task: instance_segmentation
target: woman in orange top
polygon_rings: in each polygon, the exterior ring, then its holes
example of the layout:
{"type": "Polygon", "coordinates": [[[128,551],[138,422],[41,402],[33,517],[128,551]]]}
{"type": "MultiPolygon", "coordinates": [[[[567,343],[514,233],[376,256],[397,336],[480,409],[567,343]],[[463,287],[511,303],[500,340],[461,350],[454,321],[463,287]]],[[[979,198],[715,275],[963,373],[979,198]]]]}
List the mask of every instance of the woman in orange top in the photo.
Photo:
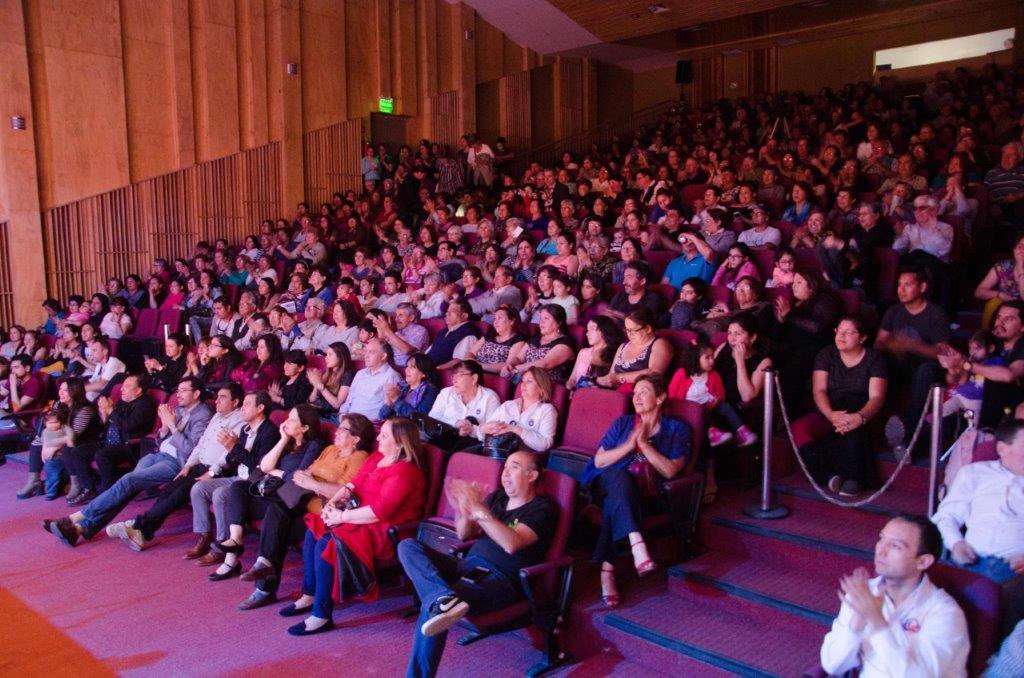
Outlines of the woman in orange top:
{"type": "Polygon", "coordinates": [[[305,511],[318,514],[327,498],[332,497],[347,483],[351,482],[368,457],[374,445],[375,430],[371,421],[361,414],[348,414],[343,416],[335,432],[333,442],[306,469],[294,471],[291,478],[293,484],[313,494],[292,510],[280,502],[269,504],[263,518],[259,555],[252,568],[242,575],[243,581],[256,581],[256,588],[247,600],[238,605],[243,610],[254,609],[274,602],[290,537],[305,511]]]}
{"type": "Polygon", "coordinates": [[[320,514],[307,514],[306,520],[308,528],[303,547],[304,573],[301,598],[281,611],[282,616],[293,616],[312,611],[304,621],[289,628],[290,635],[302,636],[333,629],[332,613],[334,602],[353,597],[371,601],[379,597],[375,571],[375,561],[393,558],[396,553],[387,533],[391,526],[421,517],[425,499],[425,478],[421,469],[422,445],[417,426],[408,418],[396,417],[384,422],[377,439],[378,450],[368,458],[352,481],[341,488],[324,507],[320,514]]]}

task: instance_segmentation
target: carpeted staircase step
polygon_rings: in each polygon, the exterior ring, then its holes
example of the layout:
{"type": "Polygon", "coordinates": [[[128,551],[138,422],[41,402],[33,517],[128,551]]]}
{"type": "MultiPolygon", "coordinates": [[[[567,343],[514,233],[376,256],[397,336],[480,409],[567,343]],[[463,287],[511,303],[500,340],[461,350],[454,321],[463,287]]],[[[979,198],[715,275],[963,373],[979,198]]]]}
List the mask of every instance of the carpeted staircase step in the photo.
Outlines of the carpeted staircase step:
{"type": "Polygon", "coordinates": [[[22,451],[24,452],[13,453],[4,455],[5,461],[10,462],[15,462],[21,464],[28,465],[28,451],[22,451]]]}
{"type": "Polygon", "coordinates": [[[873,560],[874,546],[879,532],[888,520],[888,516],[865,511],[840,507],[790,494],[776,493],[775,502],[787,507],[792,511],[786,518],[775,520],[761,520],[749,517],[742,513],[742,507],[749,499],[739,499],[716,507],[710,523],[824,551],[873,560]]]}
{"type": "Polygon", "coordinates": [[[606,615],[605,624],[659,646],[708,663],[737,675],[755,677],[780,676],[798,676],[806,668],[817,663],[821,641],[827,630],[819,623],[796,615],[787,614],[709,587],[689,582],[679,596],[659,596],[606,615]]]}
{"type": "MultiPolygon", "coordinates": [[[[768,551],[758,558],[726,552],[712,552],[668,569],[669,590],[680,595],[685,595],[692,583],[708,587],[790,614],[794,614],[824,625],[829,625],[838,611],[837,590],[839,577],[852,571],[845,558],[821,558],[809,549],[791,548],[804,554],[804,558],[788,558],[789,562],[774,562],[768,551]],[[814,561],[805,563],[793,562],[799,560],[814,561]]],[[[769,551],[776,552],[786,550],[776,548],[769,551]]]]}
{"type": "MultiPolygon", "coordinates": [[[[869,503],[850,510],[857,510],[891,516],[905,513],[923,515],[927,510],[927,490],[909,490],[894,483],[886,492],[869,503]]],[[[777,492],[795,496],[822,503],[829,503],[814,488],[801,472],[781,479],[773,483],[773,487],[777,492]]],[[[845,502],[855,501],[867,496],[850,498],[836,497],[827,492],[829,496],[845,502]]]]}

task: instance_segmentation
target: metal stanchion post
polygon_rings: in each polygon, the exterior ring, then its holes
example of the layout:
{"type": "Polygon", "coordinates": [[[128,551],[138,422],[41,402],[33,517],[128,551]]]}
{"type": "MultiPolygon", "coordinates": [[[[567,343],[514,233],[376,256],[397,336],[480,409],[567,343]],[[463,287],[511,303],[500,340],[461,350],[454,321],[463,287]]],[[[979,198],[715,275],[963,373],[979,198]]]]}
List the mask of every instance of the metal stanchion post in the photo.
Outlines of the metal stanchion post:
{"type": "Polygon", "coordinates": [[[930,448],[929,468],[928,503],[928,517],[934,514],[936,507],[936,503],[938,479],[938,463],[941,445],[942,429],[942,398],[943,390],[939,385],[932,388],[931,409],[932,414],[930,448]]]}
{"type": "Polygon", "coordinates": [[[743,512],[748,516],[760,519],[777,519],[785,517],[789,514],[789,509],[784,506],[771,506],[771,449],[772,445],[775,391],[775,370],[770,368],[765,371],[764,406],[764,419],[762,431],[763,459],[763,467],[761,496],[760,503],[748,505],[743,508],[743,512]]]}

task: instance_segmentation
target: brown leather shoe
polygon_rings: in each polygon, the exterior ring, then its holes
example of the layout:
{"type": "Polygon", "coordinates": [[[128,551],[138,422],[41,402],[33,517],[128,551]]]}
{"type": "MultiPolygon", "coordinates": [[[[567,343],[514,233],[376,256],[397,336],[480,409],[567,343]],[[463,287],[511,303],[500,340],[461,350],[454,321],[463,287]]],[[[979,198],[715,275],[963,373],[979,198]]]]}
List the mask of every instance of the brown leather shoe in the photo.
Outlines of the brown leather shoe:
{"type": "Polygon", "coordinates": [[[225,555],[214,551],[210,551],[195,561],[197,565],[202,566],[218,565],[224,561],[225,555]]]}
{"type": "Polygon", "coordinates": [[[265,579],[275,574],[275,569],[271,566],[260,566],[254,565],[251,569],[241,574],[240,579],[243,581],[255,581],[265,579]]]}
{"type": "Polygon", "coordinates": [[[183,559],[194,560],[200,558],[210,552],[210,546],[212,542],[212,536],[209,532],[204,534],[200,534],[195,545],[183,555],[183,559]]]}

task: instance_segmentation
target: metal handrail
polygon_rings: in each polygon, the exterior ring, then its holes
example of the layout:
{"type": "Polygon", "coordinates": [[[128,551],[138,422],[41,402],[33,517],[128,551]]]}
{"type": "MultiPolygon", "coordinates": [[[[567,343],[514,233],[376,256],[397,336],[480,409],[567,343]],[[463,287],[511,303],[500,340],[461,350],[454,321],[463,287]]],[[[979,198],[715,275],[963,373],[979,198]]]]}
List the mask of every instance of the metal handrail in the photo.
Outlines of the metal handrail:
{"type": "Polygon", "coordinates": [[[516,153],[508,162],[508,171],[514,176],[520,175],[533,162],[539,162],[543,166],[550,166],[566,151],[578,153],[587,150],[595,143],[602,144],[609,143],[614,136],[633,133],[640,125],[656,120],[664,113],[673,107],[679,105],[678,100],[665,100],[619,119],[603,123],[597,126],[546,144],[516,153]]]}

